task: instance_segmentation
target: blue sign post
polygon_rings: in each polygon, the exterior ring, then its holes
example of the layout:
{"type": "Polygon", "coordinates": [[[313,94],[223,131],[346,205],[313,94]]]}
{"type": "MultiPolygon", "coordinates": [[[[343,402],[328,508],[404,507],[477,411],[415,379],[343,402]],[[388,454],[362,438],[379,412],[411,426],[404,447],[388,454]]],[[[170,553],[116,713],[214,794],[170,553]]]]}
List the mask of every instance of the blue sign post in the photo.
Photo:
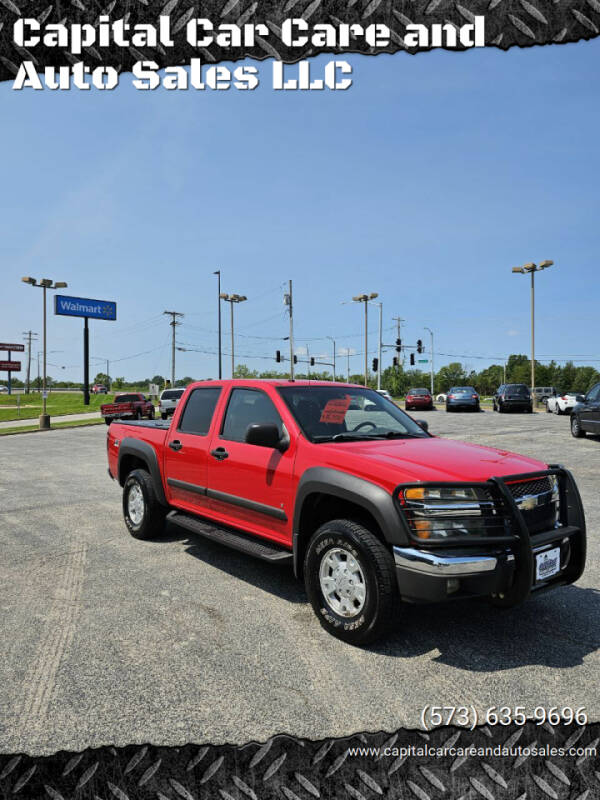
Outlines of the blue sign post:
{"type": "Polygon", "coordinates": [[[55,295],[55,315],[84,317],[84,404],[89,406],[89,338],[88,319],[95,319],[116,321],[116,302],[60,295],[55,295]]]}

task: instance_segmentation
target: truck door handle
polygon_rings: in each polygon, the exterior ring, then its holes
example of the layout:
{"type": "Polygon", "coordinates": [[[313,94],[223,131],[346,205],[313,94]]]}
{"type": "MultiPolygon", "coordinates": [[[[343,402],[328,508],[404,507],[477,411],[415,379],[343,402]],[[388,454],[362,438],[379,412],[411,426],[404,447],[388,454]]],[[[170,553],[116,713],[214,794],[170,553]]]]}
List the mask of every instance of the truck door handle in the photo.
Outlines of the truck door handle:
{"type": "Polygon", "coordinates": [[[223,460],[228,458],[228,453],[223,446],[210,451],[211,455],[218,460],[223,460]]]}
{"type": "Polygon", "coordinates": [[[181,450],[183,445],[182,444],[179,440],[174,440],[168,443],[170,444],[168,445],[172,450],[177,451],[181,450]]]}

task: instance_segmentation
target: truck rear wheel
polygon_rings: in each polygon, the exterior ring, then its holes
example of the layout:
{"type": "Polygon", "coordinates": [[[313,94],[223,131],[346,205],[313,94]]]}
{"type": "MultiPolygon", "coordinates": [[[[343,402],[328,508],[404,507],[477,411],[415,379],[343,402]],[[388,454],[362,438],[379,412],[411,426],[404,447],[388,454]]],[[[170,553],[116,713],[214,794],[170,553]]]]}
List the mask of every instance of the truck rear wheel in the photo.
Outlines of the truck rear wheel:
{"type": "Polygon", "coordinates": [[[164,529],[166,510],[158,501],[151,477],[145,469],[135,469],[127,476],[123,489],[123,513],[126,526],[131,535],[138,539],[150,539],[160,535],[164,529]]]}
{"type": "Polygon", "coordinates": [[[313,609],[323,627],[334,636],[354,645],[361,645],[376,640],[386,632],[396,615],[399,598],[392,555],[379,539],[363,526],[350,520],[339,519],[327,522],[318,529],[310,541],[305,558],[304,569],[306,590],[313,609]]]}

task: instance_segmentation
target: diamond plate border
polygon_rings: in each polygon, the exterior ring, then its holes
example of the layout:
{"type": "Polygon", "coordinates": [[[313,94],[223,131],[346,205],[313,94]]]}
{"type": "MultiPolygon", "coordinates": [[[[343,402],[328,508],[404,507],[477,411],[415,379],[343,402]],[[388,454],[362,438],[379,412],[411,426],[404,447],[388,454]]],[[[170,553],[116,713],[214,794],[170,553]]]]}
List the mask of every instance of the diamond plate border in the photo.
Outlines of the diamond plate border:
{"type": "Polygon", "coordinates": [[[290,17],[302,18],[309,22],[370,24],[375,22],[387,24],[392,32],[392,44],[384,49],[374,49],[363,43],[343,51],[372,55],[402,51],[413,54],[428,48],[407,48],[404,43],[405,25],[412,23],[431,24],[448,22],[457,26],[473,21],[475,15],[484,15],[486,22],[486,42],[501,49],[555,43],[564,43],[593,38],[600,34],[600,0],[345,0],[289,0],[279,3],[269,0],[210,0],[200,5],[190,0],[117,0],[66,0],[0,0],[0,80],[14,79],[21,61],[32,60],[39,73],[45,66],[64,67],[83,59],[92,68],[103,64],[128,72],[137,60],[154,60],[161,67],[188,64],[191,57],[200,57],[205,64],[249,58],[260,60],[274,58],[289,63],[325,52],[340,54],[341,50],[320,48],[288,48],[280,42],[280,27],[283,20],[290,17]],[[160,15],[171,16],[175,46],[166,50],[160,46],[142,51],[132,48],[104,48],[101,54],[94,46],[86,48],[83,55],[77,58],[67,51],[38,46],[33,53],[16,46],[12,39],[13,24],[19,16],[36,17],[40,22],[85,23],[97,25],[100,15],[109,15],[111,20],[125,18],[133,24],[142,22],[156,24],[160,15]],[[209,18],[215,23],[265,23],[273,36],[257,39],[256,47],[224,49],[217,46],[195,49],[186,43],[183,36],[186,23],[194,16],[209,18]]]}
{"type": "Polygon", "coordinates": [[[0,756],[0,797],[13,800],[28,798],[59,800],[137,800],[145,797],[160,800],[201,800],[212,797],[221,800],[306,800],[340,798],[371,800],[377,798],[429,800],[448,798],[495,800],[537,798],[556,800],[589,800],[600,796],[599,758],[582,754],[562,757],[516,756],[379,757],[349,756],[348,747],[377,747],[436,746],[497,746],[530,748],[546,745],[569,748],[596,748],[600,739],[600,725],[555,727],[528,723],[523,727],[481,727],[471,731],[459,728],[439,728],[429,733],[401,729],[394,733],[358,734],[347,738],[309,741],[278,734],[263,744],[201,746],[189,744],[183,747],[131,746],[119,749],[107,747],[75,754],[64,752],[40,758],[24,755],[0,756]]]}

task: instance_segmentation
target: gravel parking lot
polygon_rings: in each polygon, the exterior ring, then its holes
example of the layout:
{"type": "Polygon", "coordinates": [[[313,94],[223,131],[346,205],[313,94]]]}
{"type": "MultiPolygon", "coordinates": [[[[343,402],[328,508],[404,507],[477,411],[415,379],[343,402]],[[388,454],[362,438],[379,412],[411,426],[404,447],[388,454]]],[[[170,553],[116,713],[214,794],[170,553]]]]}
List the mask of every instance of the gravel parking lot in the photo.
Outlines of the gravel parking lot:
{"type": "Polygon", "coordinates": [[[561,462],[574,471],[587,512],[589,545],[588,568],[579,583],[536,598],[520,609],[501,613],[481,601],[405,608],[394,633],[386,642],[361,650],[336,641],[321,629],[290,569],[268,565],[193,536],[171,525],[162,541],[142,542],[130,538],[121,519],[121,489],[106,476],[105,428],[86,428],[4,437],[0,444],[0,606],[3,654],[0,670],[0,751],[39,753],[127,743],[243,742],[285,732],[312,738],[417,726],[423,705],[473,704],[479,711],[498,704],[587,707],[590,720],[600,720],[598,559],[600,438],[572,439],[567,418],[548,415],[448,414],[440,410],[415,414],[428,419],[432,433],[522,452],[549,462],[561,462]]]}

